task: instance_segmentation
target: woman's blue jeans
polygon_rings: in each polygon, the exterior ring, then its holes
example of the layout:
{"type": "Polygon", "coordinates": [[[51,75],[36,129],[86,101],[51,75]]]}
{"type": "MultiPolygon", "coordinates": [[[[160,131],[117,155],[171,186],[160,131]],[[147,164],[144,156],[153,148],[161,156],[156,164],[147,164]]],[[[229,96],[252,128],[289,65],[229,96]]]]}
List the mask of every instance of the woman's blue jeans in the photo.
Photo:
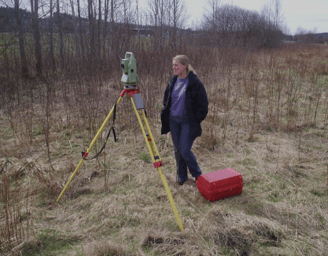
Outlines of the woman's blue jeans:
{"type": "Polygon", "coordinates": [[[177,161],[178,175],[178,181],[183,182],[188,179],[187,168],[188,167],[190,172],[192,176],[196,178],[202,174],[195,157],[191,150],[194,140],[191,135],[191,128],[187,118],[170,116],[170,129],[173,141],[176,160],[177,161]]]}

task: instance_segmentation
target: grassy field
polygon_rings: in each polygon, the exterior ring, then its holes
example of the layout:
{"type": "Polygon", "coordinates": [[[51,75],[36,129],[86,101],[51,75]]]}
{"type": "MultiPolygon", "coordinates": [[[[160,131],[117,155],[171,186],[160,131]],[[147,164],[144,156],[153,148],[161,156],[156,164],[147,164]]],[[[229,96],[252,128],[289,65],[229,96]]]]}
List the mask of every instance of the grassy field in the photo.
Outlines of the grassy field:
{"type": "MultiPolygon", "coordinates": [[[[210,203],[200,193],[191,177],[183,186],[176,185],[176,167],[170,135],[161,136],[159,115],[165,83],[158,87],[150,86],[156,79],[139,77],[142,82],[140,89],[146,106],[150,109],[149,122],[164,164],[163,169],[184,226],[183,233],[179,230],[158,172],[151,163],[144,140],[127,96],[118,107],[116,124],[119,140],[116,144],[110,137],[105,150],[96,160],[85,161],[60,201],[55,204],[57,198],[81,158],[81,151],[86,150],[96,132],[123,88],[118,88],[116,80],[107,81],[99,90],[100,94],[85,93],[84,89],[76,90],[73,81],[71,90],[63,98],[61,90],[55,91],[50,102],[21,103],[9,102],[5,108],[0,110],[0,208],[0,255],[98,255],[328,255],[328,139],[327,128],[328,106],[328,46],[310,46],[249,53],[241,62],[239,52],[230,51],[209,58],[218,65],[208,71],[194,65],[205,85],[209,99],[209,115],[202,124],[204,134],[195,141],[193,151],[204,174],[229,167],[242,174],[244,185],[241,195],[210,203]]],[[[110,125],[111,120],[91,154],[100,148],[110,125]]]]}

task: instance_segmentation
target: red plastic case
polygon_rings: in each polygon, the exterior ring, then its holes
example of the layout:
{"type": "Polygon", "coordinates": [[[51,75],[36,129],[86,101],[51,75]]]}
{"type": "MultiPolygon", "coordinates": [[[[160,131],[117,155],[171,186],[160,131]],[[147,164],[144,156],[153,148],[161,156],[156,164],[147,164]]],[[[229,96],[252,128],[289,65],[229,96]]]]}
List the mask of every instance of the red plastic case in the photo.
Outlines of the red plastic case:
{"type": "Polygon", "coordinates": [[[230,168],[225,169],[216,171],[209,173],[204,174],[198,177],[196,183],[198,189],[205,198],[211,202],[225,198],[237,195],[242,193],[243,181],[241,174],[234,170],[230,168]]]}

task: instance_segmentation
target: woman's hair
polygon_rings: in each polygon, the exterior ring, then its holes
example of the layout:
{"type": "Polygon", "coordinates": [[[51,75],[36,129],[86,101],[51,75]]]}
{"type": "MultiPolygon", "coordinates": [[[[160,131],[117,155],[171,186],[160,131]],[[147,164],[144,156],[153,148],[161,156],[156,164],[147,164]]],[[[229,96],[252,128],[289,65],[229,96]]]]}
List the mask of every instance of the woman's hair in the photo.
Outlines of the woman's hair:
{"type": "Polygon", "coordinates": [[[192,66],[191,67],[190,62],[187,56],[185,55],[178,55],[174,57],[173,56],[173,60],[178,60],[182,65],[187,66],[187,74],[189,74],[190,72],[194,72],[192,73],[196,74],[196,72],[192,66]]]}

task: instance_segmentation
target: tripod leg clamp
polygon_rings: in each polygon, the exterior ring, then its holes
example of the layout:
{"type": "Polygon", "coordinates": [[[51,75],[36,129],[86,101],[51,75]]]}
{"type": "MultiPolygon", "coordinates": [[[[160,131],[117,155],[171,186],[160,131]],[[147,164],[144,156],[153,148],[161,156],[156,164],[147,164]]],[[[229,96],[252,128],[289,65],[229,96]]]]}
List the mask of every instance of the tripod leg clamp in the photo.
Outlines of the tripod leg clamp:
{"type": "Polygon", "coordinates": [[[82,152],[82,158],[85,159],[88,155],[88,153],[86,152],[82,152]]]}
{"type": "Polygon", "coordinates": [[[163,165],[162,161],[159,161],[154,163],[154,167],[157,168],[163,166],[163,165]]]}

